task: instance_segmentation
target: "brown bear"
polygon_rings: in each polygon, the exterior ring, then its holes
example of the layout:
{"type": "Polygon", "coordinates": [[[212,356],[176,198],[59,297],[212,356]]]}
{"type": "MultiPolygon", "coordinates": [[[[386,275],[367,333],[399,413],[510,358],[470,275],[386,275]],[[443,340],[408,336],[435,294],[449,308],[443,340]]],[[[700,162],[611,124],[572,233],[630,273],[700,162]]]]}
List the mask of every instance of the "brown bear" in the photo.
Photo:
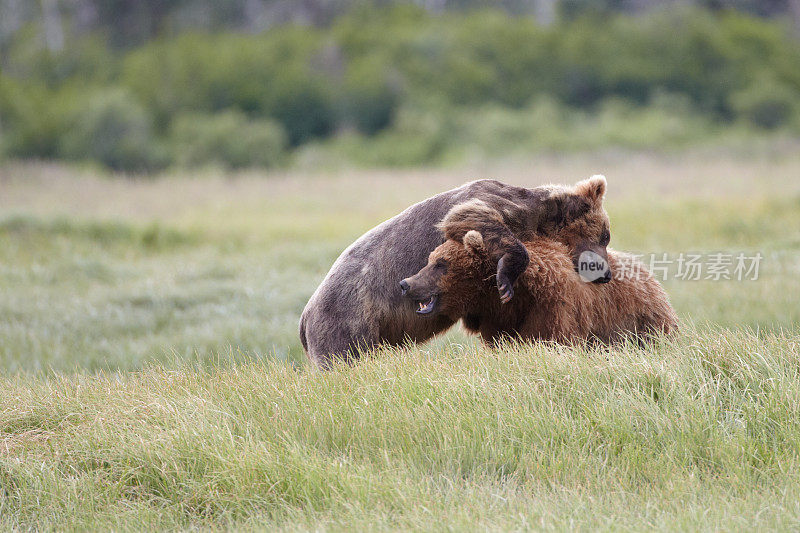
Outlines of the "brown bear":
{"type": "Polygon", "coordinates": [[[505,305],[488,282],[494,275],[494,263],[488,249],[486,236],[473,229],[465,233],[461,240],[449,239],[432,252],[427,265],[420,272],[404,281],[407,288],[405,296],[416,303],[418,313],[437,319],[443,316],[450,320],[462,319],[466,329],[480,334],[484,341],[490,344],[505,336],[516,337],[526,340],[546,340],[569,344],[588,341],[611,343],[631,336],[643,341],[657,334],[669,334],[677,329],[677,317],[663,288],[633,256],[610,250],[606,259],[615,275],[610,279],[604,275],[587,284],[576,271],[571,257],[574,253],[575,229],[567,225],[555,239],[536,238],[526,242],[531,262],[519,279],[515,298],[505,305]]]}
{"type": "Polygon", "coordinates": [[[403,298],[398,281],[417,272],[425,266],[430,253],[445,240],[437,225],[444,217],[456,232],[459,224],[483,230],[487,236],[487,253],[495,264],[496,290],[506,302],[512,298],[514,283],[528,265],[528,252],[519,239],[531,239],[538,235],[552,235],[568,224],[587,229],[580,242],[590,243],[604,256],[608,230],[608,218],[599,200],[605,192],[606,182],[602,176],[595,176],[572,187],[548,185],[531,189],[512,186],[493,180],[479,180],[440,194],[414,205],[365,234],[342,253],[307,304],[300,318],[300,339],[312,364],[326,369],[334,359],[355,360],[361,350],[380,344],[398,344],[408,339],[421,342],[453,326],[455,320],[443,315],[427,319],[419,315],[410,301],[403,298]]]}

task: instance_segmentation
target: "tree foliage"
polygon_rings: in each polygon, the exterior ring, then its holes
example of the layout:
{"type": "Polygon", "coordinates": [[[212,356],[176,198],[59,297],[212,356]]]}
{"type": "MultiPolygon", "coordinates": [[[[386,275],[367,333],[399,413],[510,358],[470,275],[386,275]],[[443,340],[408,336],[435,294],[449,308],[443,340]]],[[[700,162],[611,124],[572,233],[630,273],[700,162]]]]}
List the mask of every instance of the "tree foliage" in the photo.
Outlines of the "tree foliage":
{"type": "MultiPolygon", "coordinates": [[[[115,49],[113,40],[98,33],[74,41],[59,53],[40,46],[33,32],[23,32],[5,49],[0,84],[0,144],[7,156],[95,160],[116,169],[152,169],[175,163],[199,164],[205,158],[187,154],[203,145],[214,155],[207,159],[230,166],[273,165],[288,159],[272,153],[329,141],[338,146],[354,146],[353,139],[374,139],[373,143],[357,145],[376,153],[399,152],[431,158],[438,148],[466,135],[462,128],[478,126],[468,118],[480,109],[494,109],[488,120],[526,110],[545,100],[571,116],[604,116],[647,108],[664,95],[681,102],[679,116],[701,116],[703,124],[747,123],[756,128],[796,128],[800,122],[800,45],[783,24],[732,11],[717,12],[688,8],[654,11],[638,16],[581,10],[547,27],[528,16],[512,16],[501,10],[458,11],[436,14],[408,4],[350,11],[323,27],[283,26],[258,34],[192,31],[155,39],[125,50],[115,49]],[[268,157],[248,157],[211,139],[236,138],[255,151],[257,146],[248,136],[263,140],[268,157]],[[399,148],[398,139],[408,139],[409,149],[399,148]]],[[[386,155],[388,162],[402,162],[405,158],[386,155]]],[[[520,140],[542,126],[531,125],[520,140]]]]}

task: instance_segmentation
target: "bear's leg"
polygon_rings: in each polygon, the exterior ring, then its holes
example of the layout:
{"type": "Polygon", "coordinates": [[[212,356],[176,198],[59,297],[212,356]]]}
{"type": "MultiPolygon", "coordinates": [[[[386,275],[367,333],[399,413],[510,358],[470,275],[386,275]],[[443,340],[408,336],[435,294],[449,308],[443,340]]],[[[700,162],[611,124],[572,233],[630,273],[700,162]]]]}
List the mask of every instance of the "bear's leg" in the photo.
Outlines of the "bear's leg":
{"type": "Polygon", "coordinates": [[[300,326],[300,338],[307,355],[311,363],[318,368],[325,370],[331,367],[337,361],[352,363],[358,359],[363,351],[370,348],[379,342],[377,328],[370,320],[358,313],[346,312],[341,309],[336,313],[325,312],[324,306],[313,306],[306,309],[301,317],[300,326]]]}
{"type": "Polygon", "coordinates": [[[327,370],[337,363],[353,364],[366,352],[378,344],[378,339],[366,338],[364,337],[354,338],[350,336],[348,331],[343,331],[325,338],[324,342],[320,343],[310,342],[307,351],[308,358],[315,366],[322,370],[327,370]]]}
{"type": "Polygon", "coordinates": [[[513,287],[520,275],[526,270],[529,263],[529,255],[527,250],[521,242],[515,239],[511,241],[503,239],[507,241],[501,246],[500,250],[505,252],[498,261],[497,266],[497,274],[496,278],[498,290],[502,304],[508,303],[512,298],[514,294],[513,287]]]}

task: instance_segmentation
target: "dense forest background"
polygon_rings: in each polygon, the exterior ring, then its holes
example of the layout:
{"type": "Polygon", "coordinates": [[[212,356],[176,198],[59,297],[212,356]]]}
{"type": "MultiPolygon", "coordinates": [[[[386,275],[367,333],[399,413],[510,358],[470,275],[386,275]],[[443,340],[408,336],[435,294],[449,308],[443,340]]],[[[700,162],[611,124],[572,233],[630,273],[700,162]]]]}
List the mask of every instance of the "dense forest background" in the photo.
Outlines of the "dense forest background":
{"type": "Polygon", "coordinates": [[[745,143],[757,138],[798,137],[800,127],[800,0],[709,0],[691,1],[607,0],[395,1],[287,0],[0,0],[0,157],[14,159],[56,159],[101,165],[114,170],[148,172],[174,167],[220,166],[226,168],[345,164],[371,166],[440,164],[481,157],[505,157],[544,151],[588,150],[606,147],[669,149],[712,143],[745,143]]]}

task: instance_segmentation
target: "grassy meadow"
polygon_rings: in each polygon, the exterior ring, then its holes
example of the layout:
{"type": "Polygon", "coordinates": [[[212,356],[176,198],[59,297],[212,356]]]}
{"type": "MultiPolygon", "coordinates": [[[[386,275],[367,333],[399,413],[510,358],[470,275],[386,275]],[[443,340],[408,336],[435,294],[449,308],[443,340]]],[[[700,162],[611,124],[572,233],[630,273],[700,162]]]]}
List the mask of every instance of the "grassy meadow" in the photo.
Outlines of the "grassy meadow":
{"type": "Polygon", "coordinates": [[[0,527],[4,529],[212,529],[351,530],[705,529],[800,528],[800,153],[795,145],[737,153],[703,151],[662,154],[608,152],[444,169],[221,174],[212,170],[147,179],[119,179],[49,164],[8,164],[0,169],[0,527]],[[641,253],[762,253],[758,281],[682,281],[671,274],[664,284],[685,325],[681,334],[645,350],[631,345],[602,351],[512,343],[491,351],[456,329],[428,344],[378,352],[357,366],[321,374],[307,369],[297,335],[299,312],[340,251],[363,232],[415,202],[474,178],[492,177],[522,185],[575,181],[596,173],[607,175],[613,248],[641,253]]]}

